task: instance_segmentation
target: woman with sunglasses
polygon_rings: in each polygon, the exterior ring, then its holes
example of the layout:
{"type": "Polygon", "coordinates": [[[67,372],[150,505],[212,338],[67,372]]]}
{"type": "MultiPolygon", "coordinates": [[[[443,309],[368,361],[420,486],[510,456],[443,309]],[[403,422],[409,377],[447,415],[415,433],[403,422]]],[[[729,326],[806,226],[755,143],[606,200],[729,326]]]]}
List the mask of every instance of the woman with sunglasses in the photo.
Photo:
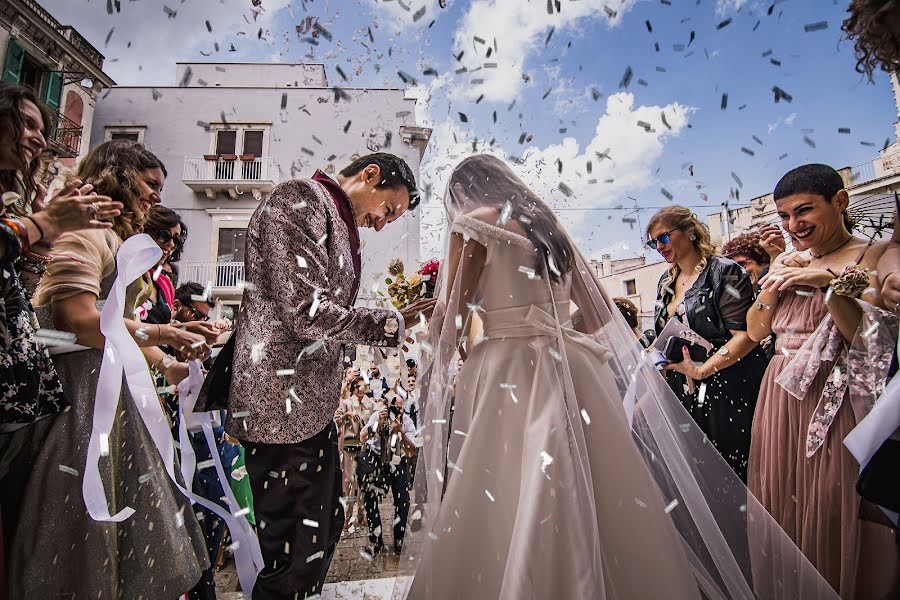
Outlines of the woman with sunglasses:
{"type": "MultiPolygon", "coordinates": [[[[154,324],[168,324],[173,322],[175,294],[174,282],[169,279],[166,266],[179,263],[188,231],[181,217],[173,210],[160,205],[155,205],[150,210],[143,230],[154,239],[162,251],[162,255],[159,261],[145,276],[150,292],[148,300],[143,305],[144,312],[143,321],[154,324]]],[[[204,336],[208,344],[213,345],[221,332],[205,321],[206,317],[202,315],[185,323],[179,323],[178,327],[204,336]]]]}
{"type": "Polygon", "coordinates": [[[678,319],[713,345],[713,352],[702,365],[695,364],[684,349],[684,360],[666,365],[666,381],[699,426],[741,479],[746,481],[750,442],[750,430],[761,381],[767,362],[764,351],[747,334],[746,316],[755,299],[750,277],[736,262],[716,255],[707,228],[688,208],[675,205],[661,210],[652,217],[647,228],[648,246],[658,251],[670,266],[659,282],[654,325],[658,335],[671,318],[678,319]]]}

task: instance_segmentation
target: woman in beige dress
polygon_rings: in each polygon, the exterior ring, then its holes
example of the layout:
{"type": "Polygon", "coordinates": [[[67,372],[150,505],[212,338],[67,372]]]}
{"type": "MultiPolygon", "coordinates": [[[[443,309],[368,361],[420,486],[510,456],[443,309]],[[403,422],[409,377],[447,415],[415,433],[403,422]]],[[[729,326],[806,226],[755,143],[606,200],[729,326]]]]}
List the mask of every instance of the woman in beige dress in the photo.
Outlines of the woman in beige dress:
{"type": "MultiPolygon", "coordinates": [[[[139,233],[149,208],[158,202],[165,178],[163,166],[150,152],[134,142],[108,142],[92,150],[79,165],[78,178],[93,185],[96,191],[123,203],[121,215],[113,220],[113,228],[64,234],[56,243],[52,261],[34,299],[43,326],[74,334],[76,346],[52,358],[72,408],[56,418],[42,447],[25,491],[21,528],[29,534],[17,536],[9,565],[9,589],[11,598],[173,599],[192,588],[209,563],[201,530],[188,501],[173,486],[126,384],[122,386],[115,422],[99,463],[111,515],[128,506],[136,513],[121,522],[95,521],[86,510],[81,488],[93,426],[94,406],[105,340],[100,328],[100,310],[116,278],[116,253],[126,237],[139,233]]],[[[124,322],[150,364],[161,370],[171,384],[177,383],[187,375],[187,364],[167,361],[158,346],[163,344],[182,349],[190,359],[209,353],[202,336],[164,325],[147,325],[134,319],[134,310],[147,297],[140,277],[126,291],[124,322]]]]}
{"type": "Polygon", "coordinates": [[[335,417],[341,434],[342,450],[341,458],[345,501],[345,517],[344,530],[349,530],[355,520],[357,526],[365,527],[367,523],[360,495],[360,488],[356,473],[356,456],[361,449],[360,432],[374,410],[374,402],[367,394],[369,388],[362,376],[356,375],[346,383],[346,393],[342,395],[335,417]],[[355,506],[360,506],[354,518],[353,511],[355,506]]]}
{"type": "Polygon", "coordinates": [[[775,188],[774,198],[782,224],[799,252],[782,254],[761,281],[762,289],[748,316],[749,334],[757,341],[775,333],[777,347],[762,384],[753,426],[749,472],[749,488],[844,600],[900,597],[900,559],[893,525],[877,507],[860,499],[855,489],[860,467],[842,441],[868,412],[884,385],[896,335],[896,321],[891,326],[879,294],[874,269],[886,246],[852,234],[843,217],[849,201],[841,176],[827,165],[804,165],[786,174],[775,188]],[[848,269],[858,272],[856,284],[848,288],[846,276],[837,280],[848,269]]]}
{"type": "Polygon", "coordinates": [[[464,160],[451,174],[445,205],[450,226],[438,302],[423,351],[421,450],[403,569],[418,565],[404,594],[414,599],[651,599],[835,597],[832,591],[773,521],[754,502],[736,474],[708,442],[655,369],[644,362],[641,347],[550,208],[519,179],[509,166],[493,156],[479,155],[464,160]],[[746,547],[748,525],[768,539],[767,556],[752,571],[746,547]],[[453,395],[454,366],[458,355],[466,357],[453,395]],[[476,339],[468,338],[477,315],[484,332],[476,339]],[[764,517],[747,523],[747,508],[759,509],[764,517]]]}

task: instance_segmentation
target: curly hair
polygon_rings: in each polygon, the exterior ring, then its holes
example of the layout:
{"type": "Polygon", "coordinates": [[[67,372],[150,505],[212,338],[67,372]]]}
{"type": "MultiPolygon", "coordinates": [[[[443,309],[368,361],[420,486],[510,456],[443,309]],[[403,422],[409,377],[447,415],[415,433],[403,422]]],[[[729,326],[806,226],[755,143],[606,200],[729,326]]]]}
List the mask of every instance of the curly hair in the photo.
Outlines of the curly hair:
{"type": "Polygon", "coordinates": [[[638,318],[639,312],[635,304],[626,298],[616,297],[613,300],[616,306],[630,327],[634,330],[638,329],[638,318]]]}
{"type": "MultiPolygon", "coordinates": [[[[656,212],[651,218],[646,229],[646,234],[649,239],[651,229],[661,224],[668,229],[679,229],[693,234],[695,238],[692,243],[702,257],[696,268],[696,272],[700,273],[706,268],[709,258],[716,255],[716,249],[712,243],[708,228],[689,208],[678,205],[672,205],[656,212]]],[[[669,269],[664,285],[668,285],[675,281],[680,271],[679,266],[675,262],[669,269]]]]}
{"type": "Polygon", "coordinates": [[[143,227],[143,232],[148,234],[155,239],[160,232],[170,230],[177,225],[180,225],[181,232],[181,236],[174,240],[175,246],[168,258],[166,262],[170,264],[178,263],[181,259],[184,243],[188,235],[188,231],[186,226],[180,215],[173,210],[160,205],[155,205],[150,210],[143,227]]]}
{"type": "Polygon", "coordinates": [[[159,168],[166,174],[164,164],[140,143],[128,140],[113,140],[94,147],[79,164],[77,171],[70,179],[79,179],[94,186],[94,191],[120,202],[124,205],[119,216],[113,219],[113,231],[123,239],[142,232],[145,218],[139,218],[136,209],[143,194],[141,190],[142,172],[149,169],[159,168]]]}
{"type": "Polygon", "coordinates": [[[761,235],[757,232],[750,232],[739,235],[722,246],[722,255],[729,258],[739,255],[743,255],[748,257],[760,265],[768,265],[770,262],[770,257],[760,245],[761,235]]]}
{"type": "Polygon", "coordinates": [[[900,0],[852,0],[847,11],[849,15],[844,21],[841,27],[847,39],[853,39],[856,62],[856,71],[867,76],[872,82],[875,70],[879,69],[888,72],[900,69],[900,29],[894,29],[900,21],[900,0]],[[894,24],[888,21],[893,16],[894,24]]]}
{"type": "MultiPolygon", "coordinates": [[[[52,128],[52,114],[48,108],[30,87],[0,81],[0,133],[8,131],[13,139],[1,139],[0,143],[14,146],[19,156],[24,156],[20,144],[24,123],[20,108],[21,102],[31,102],[40,110],[45,136],[49,136],[52,128]]],[[[30,205],[37,189],[37,175],[41,167],[41,156],[36,156],[21,170],[0,170],[0,191],[22,193],[24,201],[12,207],[12,212],[21,216],[30,212],[30,205]]]]}

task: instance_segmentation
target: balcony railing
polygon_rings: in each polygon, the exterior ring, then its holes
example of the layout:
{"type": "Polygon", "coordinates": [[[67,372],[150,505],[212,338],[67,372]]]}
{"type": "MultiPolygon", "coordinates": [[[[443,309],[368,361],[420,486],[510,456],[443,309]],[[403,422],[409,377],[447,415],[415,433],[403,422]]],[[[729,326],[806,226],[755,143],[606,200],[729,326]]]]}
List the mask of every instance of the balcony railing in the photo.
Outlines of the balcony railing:
{"type": "Polygon", "coordinates": [[[216,263],[200,262],[187,262],[180,265],[179,284],[187,282],[194,282],[206,286],[211,283],[214,288],[237,288],[244,280],[244,262],[220,262],[216,263]]]}
{"type": "Polygon", "coordinates": [[[246,159],[237,158],[233,160],[227,160],[222,158],[212,159],[201,158],[185,158],[183,178],[184,181],[202,181],[206,182],[223,181],[254,181],[271,180],[274,169],[274,159],[270,157],[254,157],[246,159]]]}
{"type": "Polygon", "coordinates": [[[67,40],[77,49],[81,52],[96,66],[102,69],[104,58],[86,39],[71,26],[62,26],[50,13],[34,0],[22,0],[23,4],[29,7],[35,14],[67,40]]]}
{"type": "Polygon", "coordinates": [[[58,114],[50,132],[49,141],[58,154],[65,157],[77,157],[80,151],[83,128],[81,125],[66,117],[62,114],[58,114]]]}
{"type": "Polygon", "coordinates": [[[900,153],[888,154],[890,155],[881,156],[860,165],[851,168],[851,185],[855,186],[891,175],[900,174],[900,153]]]}

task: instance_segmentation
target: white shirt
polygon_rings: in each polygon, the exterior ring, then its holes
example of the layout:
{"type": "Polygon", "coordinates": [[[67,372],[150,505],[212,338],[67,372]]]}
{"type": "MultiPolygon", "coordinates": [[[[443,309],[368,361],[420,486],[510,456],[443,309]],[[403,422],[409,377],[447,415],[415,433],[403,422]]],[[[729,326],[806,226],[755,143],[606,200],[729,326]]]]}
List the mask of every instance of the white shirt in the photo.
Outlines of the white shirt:
{"type": "MultiPolygon", "coordinates": [[[[377,432],[380,411],[376,410],[369,419],[366,426],[369,430],[367,433],[368,437],[366,444],[377,453],[381,452],[380,439],[381,436],[376,433],[373,434],[373,431],[377,432]]],[[[417,446],[416,431],[415,426],[409,416],[403,412],[401,430],[409,442],[417,446]]],[[[390,446],[399,452],[399,436],[391,429],[390,446]]],[[[388,420],[392,416],[388,414],[388,420]]]]}

